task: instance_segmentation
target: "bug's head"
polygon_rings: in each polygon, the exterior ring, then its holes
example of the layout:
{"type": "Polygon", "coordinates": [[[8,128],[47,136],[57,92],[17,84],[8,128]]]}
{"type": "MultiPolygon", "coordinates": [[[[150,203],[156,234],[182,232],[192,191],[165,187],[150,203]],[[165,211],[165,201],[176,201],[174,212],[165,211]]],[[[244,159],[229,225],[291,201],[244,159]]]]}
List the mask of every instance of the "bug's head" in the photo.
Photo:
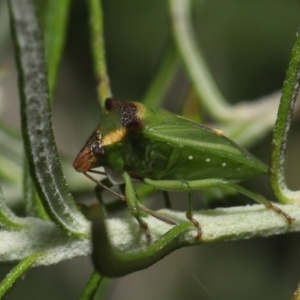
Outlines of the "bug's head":
{"type": "Polygon", "coordinates": [[[100,130],[95,130],[88,140],[84,146],[78,154],[73,163],[73,167],[77,170],[76,171],[84,173],[90,170],[95,167],[98,160],[98,159],[104,155],[104,150],[102,147],[101,134],[100,130]]]}
{"type": "Polygon", "coordinates": [[[140,117],[141,111],[141,105],[134,102],[124,102],[118,101],[112,98],[108,98],[106,101],[105,106],[106,111],[102,114],[100,123],[97,128],[88,140],[77,156],[72,166],[79,172],[85,173],[94,168],[101,166],[111,167],[112,169],[120,167],[119,163],[122,158],[122,150],[124,141],[132,134],[139,131],[143,127],[143,123],[140,117]]]}

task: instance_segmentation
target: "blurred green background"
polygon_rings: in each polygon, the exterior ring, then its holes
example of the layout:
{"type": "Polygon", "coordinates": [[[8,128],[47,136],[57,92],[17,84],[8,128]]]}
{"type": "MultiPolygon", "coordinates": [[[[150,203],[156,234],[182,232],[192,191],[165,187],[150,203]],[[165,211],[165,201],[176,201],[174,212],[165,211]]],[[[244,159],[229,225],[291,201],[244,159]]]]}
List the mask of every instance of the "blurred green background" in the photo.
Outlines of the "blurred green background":
{"type": "MultiPolygon", "coordinates": [[[[191,299],[290,299],[300,279],[299,234],[191,247],[177,251],[149,269],[112,281],[104,299],[132,300],[191,299]]],[[[193,22],[200,46],[216,82],[229,102],[255,99],[281,89],[300,18],[300,7],[296,1],[270,0],[259,1],[217,0],[207,1],[193,0],[193,22]]],[[[164,50],[172,39],[167,1],[157,0],[103,0],[105,36],[109,75],[114,96],[119,99],[138,100],[144,96],[159,67],[164,50]]],[[[100,119],[96,91],[96,82],[93,75],[89,39],[86,0],[73,0],[64,58],[61,66],[53,110],[53,124],[60,154],[71,162],[100,119]]],[[[89,258],[80,258],[50,267],[33,269],[10,295],[10,299],[77,299],[92,270],[92,265],[89,258]]],[[[17,85],[6,1],[0,0],[0,69],[6,75],[0,82],[0,116],[5,123],[15,128],[20,128],[17,85]]],[[[289,186],[300,189],[300,177],[298,153],[300,148],[299,137],[299,122],[294,122],[288,145],[287,173],[289,186]]],[[[190,85],[183,68],[179,67],[174,83],[164,105],[175,113],[180,106],[177,101],[190,90],[190,85]]],[[[268,163],[271,139],[271,134],[251,151],[268,163]]],[[[252,182],[251,187],[274,200],[266,179],[252,182]]],[[[2,279],[11,267],[0,266],[2,279]]],[[[93,198],[93,184],[88,195],[93,198]]]]}

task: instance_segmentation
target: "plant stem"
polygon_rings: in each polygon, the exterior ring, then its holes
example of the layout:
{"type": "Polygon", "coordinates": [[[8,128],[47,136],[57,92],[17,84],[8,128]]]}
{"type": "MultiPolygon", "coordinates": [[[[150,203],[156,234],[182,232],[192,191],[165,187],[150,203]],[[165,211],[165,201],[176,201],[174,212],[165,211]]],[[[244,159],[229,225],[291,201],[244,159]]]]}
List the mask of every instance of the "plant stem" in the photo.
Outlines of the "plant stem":
{"type": "Polygon", "coordinates": [[[178,63],[178,56],[174,46],[172,42],[172,45],[168,47],[165,51],[162,63],[155,77],[143,98],[143,103],[152,105],[159,106],[163,99],[167,91],[170,86],[176,72],[177,67],[178,63]]]}
{"type": "Polygon", "coordinates": [[[14,286],[21,277],[31,268],[34,263],[40,256],[40,254],[34,254],[20,261],[10,272],[1,283],[0,286],[0,299],[4,299],[3,298],[14,286]]]}
{"type": "Polygon", "coordinates": [[[109,77],[107,71],[107,67],[105,55],[105,47],[103,25],[103,14],[102,10],[101,1],[97,0],[88,0],[89,9],[90,17],[90,29],[92,52],[94,60],[94,69],[96,77],[99,82],[98,87],[98,96],[100,107],[104,109],[105,100],[113,95],[112,94],[109,83],[109,77]]]}
{"type": "Polygon", "coordinates": [[[230,107],[215,84],[211,75],[206,65],[202,55],[196,44],[196,39],[193,32],[190,17],[190,7],[191,5],[190,0],[169,0],[170,12],[171,13],[174,36],[182,59],[200,99],[202,104],[204,105],[211,115],[218,119],[228,118],[230,115],[230,107]]]}
{"type": "Polygon", "coordinates": [[[126,224],[123,219],[122,225],[118,222],[114,220],[109,220],[105,221],[100,218],[95,219],[92,230],[93,244],[93,260],[97,269],[103,276],[112,277],[124,276],[125,275],[146,268],[150,266],[175,250],[188,245],[193,245],[203,243],[211,243],[221,241],[249,239],[247,238],[258,236],[266,236],[294,231],[299,231],[300,225],[300,208],[292,205],[277,205],[288,214],[296,220],[289,224],[284,217],[268,209],[261,205],[254,205],[252,206],[210,210],[193,213],[193,217],[198,221],[204,233],[199,240],[195,240],[196,230],[192,223],[186,220],[185,213],[180,213],[169,210],[164,210],[158,213],[177,222],[178,225],[172,226],[150,217],[143,219],[147,222],[152,238],[151,245],[147,245],[145,234],[140,231],[143,239],[139,236],[133,226],[138,227],[134,222],[126,224]]]}
{"type": "Polygon", "coordinates": [[[80,298],[80,300],[91,300],[94,295],[98,287],[102,281],[103,277],[96,271],[94,271],[91,276],[88,282],[85,287],[85,288],[80,298]]]}
{"type": "Polygon", "coordinates": [[[19,221],[22,220],[14,215],[14,213],[7,207],[2,191],[0,186],[0,226],[3,228],[12,230],[16,230],[21,229],[26,227],[26,225],[23,225],[22,222],[19,221]]]}
{"type": "Polygon", "coordinates": [[[285,79],[277,117],[273,134],[270,167],[270,182],[277,199],[283,203],[300,203],[300,191],[293,191],[289,189],[286,183],[284,168],[285,168],[285,159],[287,139],[292,117],[293,111],[299,88],[300,72],[300,35],[298,33],[294,47],[293,46],[291,57],[285,79]]]}

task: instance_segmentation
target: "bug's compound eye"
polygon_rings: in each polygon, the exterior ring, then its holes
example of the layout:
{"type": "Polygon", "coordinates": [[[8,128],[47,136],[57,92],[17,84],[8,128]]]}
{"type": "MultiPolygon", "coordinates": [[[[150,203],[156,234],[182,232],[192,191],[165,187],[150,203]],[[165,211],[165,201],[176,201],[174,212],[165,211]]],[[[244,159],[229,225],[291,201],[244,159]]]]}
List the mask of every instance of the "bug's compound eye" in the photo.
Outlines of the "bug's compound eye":
{"type": "Polygon", "coordinates": [[[91,149],[92,153],[96,156],[100,156],[104,154],[104,150],[101,145],[100,142],[97,141],[95,142],[91,145],[91,149]]]}
{"type": "Polygon", "coordinates": [[[107,98],[105,102],[105,108],[107,111],[111,111],[113,107],[113,105],[114,99],[112,98],[107,98]]]}

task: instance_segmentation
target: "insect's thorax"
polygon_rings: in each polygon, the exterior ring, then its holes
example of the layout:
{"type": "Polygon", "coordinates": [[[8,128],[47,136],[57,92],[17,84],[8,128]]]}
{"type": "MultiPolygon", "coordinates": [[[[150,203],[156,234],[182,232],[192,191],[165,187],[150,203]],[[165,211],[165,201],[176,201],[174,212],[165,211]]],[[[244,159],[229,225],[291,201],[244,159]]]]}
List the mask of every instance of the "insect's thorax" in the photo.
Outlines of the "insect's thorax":
{"type": "Polygon", "coordinates": [[[108,167],[117,173],[121,173],[125,171],[137,178],[145,178],[160,179],[164,177],[170,161],[170,154],[172,150],[169,145],[147,140],[143,138],[141,134],[131,134],[120,142],[104,148],[104,156],[99,160],[98,165],[101,166],[108,167]]]}

